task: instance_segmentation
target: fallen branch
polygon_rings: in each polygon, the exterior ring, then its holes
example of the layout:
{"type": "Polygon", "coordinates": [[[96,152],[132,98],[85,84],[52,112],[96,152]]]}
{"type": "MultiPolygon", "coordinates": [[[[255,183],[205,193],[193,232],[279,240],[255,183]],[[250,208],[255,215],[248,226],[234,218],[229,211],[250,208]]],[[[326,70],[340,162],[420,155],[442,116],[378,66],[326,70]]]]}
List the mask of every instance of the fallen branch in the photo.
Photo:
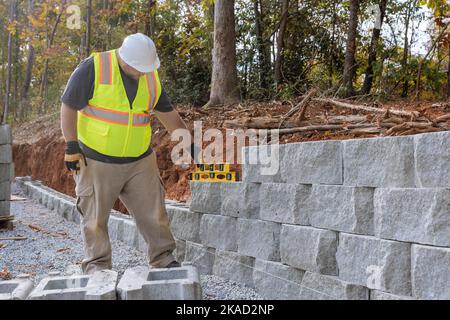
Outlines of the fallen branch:
{"type": "Polygon", "coordinates": [[[0,241],[9,240],[18,241],[25,240],[28,238],[26,237],[16,236],[18,237],[0,237],[0,241]]]}
{"type": "MultiPolygon", "coordinates": [[[[279,119],[274,118],[260,117],[256,117],[252,118],[246,118],[235,120],[225,120],[222,125],[226,128],[241,128],[262,129],[273,129],[278,128],[279,123],[279,119]]],[[[285,123],[285,127],[297,127],[301,124],[292,121],[288,121],[285,123]]],[[[310,123],[304,122],[303,125],[310,125],[310,123]]]]}
{"type": "MultiPolygon", "coordinates": [[[[315,98],[312,100],[319,102],[331,104],[337,107],[343,108],[360,111],[371,112],[383,114],[386,112],[386,109],[372,107],[359,105],[355,105],[335,100],[326,98],[315,98]]],[[[413,118],[420,116],[419,112],[412,112],[394,109],[389,109],[389,113],[394,115],[401,116],[405,116],[413,118]]]]}
{"type": "Polygon", "coordinates": [[[450,114],[446,114],[446,115],[441,116],[435,119],[434,122],[436,123],[449,121],[450,119],[450,114]]]}
{"type": "Polygon", "coordinates": [[[297,106],[293,108],[287,113],[283,116],[278,126],[278,130],[282,125],[285,120],[286,119],[290,117],[296,112],[300,110],[299,116],[294,121],[299,122],[303,120],[305,112],[309,102],[313,96],[317,93],[317,89],[313,88],[315,89],[310,90],[307,94],[297,106]]]}
{"type": "MultiPolygon", "coordinates": [[[[273,132],[278,132],[280,135],[285,134],[300,132],[319,131],[345,130],[357,129],[362,128],[378,128],[372,124],[368,123],[363,124],[350,124],[345,126],[339,125],[315,125],[303,127],[279,129],[270,130],[273,132]]],[[[382,127],[389,128],[395,126],[395,124],[389,123],[391,124],[385,123],[380,125],[382,127]]]]}

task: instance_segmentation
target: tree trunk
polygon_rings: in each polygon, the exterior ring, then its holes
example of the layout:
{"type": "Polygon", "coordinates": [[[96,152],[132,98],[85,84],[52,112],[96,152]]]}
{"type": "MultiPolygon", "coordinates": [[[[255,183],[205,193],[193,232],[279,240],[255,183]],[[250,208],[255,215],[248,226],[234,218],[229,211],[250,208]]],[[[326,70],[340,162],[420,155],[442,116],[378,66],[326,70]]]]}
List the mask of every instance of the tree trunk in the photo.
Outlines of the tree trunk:
{"type": "Polygon", "coordinates": [[[330,88],[333,86],[334,63],[335,59],[335,49],[336,33],[337,13],[337,9],[336,0],[334,0],[333,3],[333,11],[332,26],[332,30],[331,41],[328,60],[328,84],[330,88]]]}
{"type": "Polygon", "coordinates": [[[447,98],[450,98],[450,38],[448,41],[448,64],[447,81],[447,98]]]}
{"type": "Polygon", "coordinates": [[[403,52],[402,67],[404,73],[405,73],[404,77],[403,88],[401,96],[402,98],[406,98],[408,96],[408,92],[409,84],[407,72],[408,70],[408,59],[409,45],[408,34],[409,26],[413,8],[416,4],[415,0],[408,8],[405,21],[405,36],[403,52]]]}
{"type": "MultiPolygon", "coordinates": [[[[32,73],[34,62],[35,50],[30,38],[27,39],[28,45],[28,51],[27,64],[25,78],[22,89],[21,102],[19,108],[19,119],[24,119],[25,110],[28,110],[29,103],[28,102],[28,97],[30,85],[32,77],[32,73]]],[[[28,16],[33,16],[34,12],[34,0],[28,0],[28,16]]],[[[32,24],[29,21],[28,27],[32,33],[33,31],[32,24]]]]}
{"type": "Polygon", "coordinates": [[[372,88],[373,82],[374,72],[373,67],[376,62],[377,58],[377,53],[378,49],[381,30],[385,14],[388,0],[380,0],[379,6],[380,12],[379,10],[380,15],[379,26],[375,25],[372,34],[371,42],[369,47],[368,56],[368,64],[365,73],[365,77],[363,85],[361,92],[363,94],[369,94],[372,88]]]}
{"type": "MultiPolygon", "coordinates": [[[[47,106],[48,92],[48,70],[49,62],[48,58],[46,58],[44,64],[44,68],[42,76],[41,83],[40,94],[42,101],[41,112],[45,112],[47,106]]],[[[63,0],[60,12],[56,18],[55,24],[53,26],[50,36],[48,37],[47,44],[47,49],[50,49],[53,43],[57,28],[61,19],[62,14],[65,13],[65,8],[66,0],[63,0]]]]}
{"type": "Polygon", "coordinates": [[[347,35],[345,59],[343,81],[343,86],[345,91],[344,95],[349,96],[354,95],[355,89],[354,91],[353,83],[356,73],[356,63],[355,59],[356,49],[356,41],[358,22],[359,7],[360,5],[359,0],[350,0],[350,11],[348,31],[347,35]]]}
{"type": "Polygon", "coordinates": [[[220,105],[237,103],[240,99],[237,76],[236,59],[236,42],[235,27],[234,0],[216,0],[215,5],[214,34],[214,44],[212,60],[213,64],[211,90],[209,105],[220,105]]]}
{"type": "Polygon", "coordinates": [[[264,38],[264,28],[263,30],[264,22],[264,13],[261,0],[254,0],[255,27],[256,38],[258,54],[259,65],[259,69],[260,87],[263,89],[268,89],[269,85],[270,61],[270,46],[268,46],[267,42],[264,38]]]}
{"type": "Polygon", "coordinates": [[[86,21],[86,47],[85,52],[87,58],[90,54],[91,33],[91,25],[92,5],[92,0],[87,0],[87,4],[86,21]]]}
{"type": "Polygon", "coordinates": [[[153,34],[153,21],[151,12],[153,7],[156,3],[155,0],[147,0],[147,5],[145,17],[144,28],[144,33],[151,38],[153,34]]]}
{"type": "MultiPolygon", "coordinates": [[[[3,118],[2,123],[5,124],[7,120],[8,112],[10,105],[11,80],[12,74],[12,38],[13,36],[11,32],[9,32],[8,37],[8,50],[7,75],[6,82],[5,101],[3,113],[3,118]]],[[[14,9],[16,4],[16,0],[11,0],[10,5],[9,11],[10,15],[10,23],[14,18],[14,9]]]]}
{"type": "Polygon", "coordinates": [[[289,4],[290,0],[281,0],[281,14],[279,31],[277,39],[277,46],[275,64],[275,71],[274,73],[275,81],[277,88],[281,81],[282,56],[284,46],[284,36],[286,29],[286,24],[287,26],[289,4]]]}

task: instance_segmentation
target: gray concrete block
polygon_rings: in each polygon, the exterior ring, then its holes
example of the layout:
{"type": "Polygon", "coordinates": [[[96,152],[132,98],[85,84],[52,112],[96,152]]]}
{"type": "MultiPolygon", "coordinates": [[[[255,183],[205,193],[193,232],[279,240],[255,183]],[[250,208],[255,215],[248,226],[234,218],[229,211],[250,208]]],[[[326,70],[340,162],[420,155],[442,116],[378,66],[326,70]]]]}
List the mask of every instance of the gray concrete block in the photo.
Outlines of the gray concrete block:
{"type": "Polygon", "coordinates": [[[373,196],[374,188],[338,186],[313,185],[310,200],[305,202],[305,206],[301,208],[308,214],[310,224],[315,227],[353,233],[372,235],[374,234],[373,225],[373,196]]]}
{"type": "Polygon", "coordinates": [[[308,225],[309,221],[307,213],[303,208],[309,199],[311,190],[311,186],[307,185],[270,183],[261,184],[260,191],[260,218],[264,220],[276,222],[304,225],[308,225]]]}
{"type": "Polygon", "coordinates": [[[369,290],[365,287],[355,284],[343,281],[337,277],[321,275],[316,273],[306,272],[303,278],[301,287],[300,296],[300,300],[369,300],[369,290]]]}
{"type": "Polygon", "coordinates": [[[430,133],[414,135],[415,157],[416,185],[419,187],[441,187],[450,188],[450,131],[444,131],[440,132],[430,133]]]}
{"type": "Polygon", "coordinates": [[[411,295],[411,278],[410,274],[411,270],[411,245],[407,243],[397,242],[379,239],[374,237],[340,233],[338,250],[336,256],[339,272],[339,277],[343,280],[362,285],[370,288],[401,295],[411,295]]]}
{"type": "Polygon", "coordinates": [[[450,246],[450,189],[429,188],[407,189],[398,189],[382,188],[376,190],[374,199],[375,211],[375,233],[376,237],[410,242],[443,246],[450,246]]]}
{"type": "Polygon", "coordinates": [[[123,232],[124,218],[111,214],[109,218],[108,225],[108,230],[110,239],[115,240],[122,240],[123,238],[123,232]]]}
{"type": "Polygon", "coordinates": [[[260,184],[255,183],[235,182],[223,182],[221,185],[221,214],[223,215],[242,218],[258,218],[259,214],[259,208],[260,204],[259,197],[259,192],[260,184]]]}
{"type": "Polygon", "coordinates": [[[12,132],[11,128],[9,124],[1,124],[0,127],[0,145],[8,144],[12,144],[13,139],[12,138],[12,132]]]}
{"type": "Polygon", "coordinates": [[[135,223],[133,219],[124,219],[123,222],[123,227],[122,225],[123,231],[122,242],[123,242],[127,245],[132,247],[137,248],[138,244],[138,231],[136,227],[135,223]]]}
{"type": "Polygon", "coordinates": [[[280,238],[281,224],[272,222],[246,219],[238,219],[237,230],[237,236],[238,252],[241,254],[265,260],[280,261],[280,238]]]}
{"type": "Polygon", "coordinates": [[[311,184],[322,184],[339,185],[343,183],[343,165],[342,146],[341,141],[318,141],[314,142],[291,143],[280,146],[283,156],[281,159],[281,174],[282,180],[288,183],[311,184]]]}
{"type": "Polygon", "coordinates": [[[5,145],[0,145],[0,163],[11,163],[12,161],[12,149],[11,145],[7,144],[3,144],[5,145]]]}
{"type": "Polygon", "coordinates": [[[31,293],[28,298],[31,300],[116,300],[116,287],[118,275],[117,272],[110,270],[102,270],[89,275],[55,276],[44,278],[31,293]]]}
{"type": "Polygon", "coordinates": [[[32,281],[27,279],[11,279],[13,280],[0,281],[0,300],[25,300],[33,289],[34,285],[32,281]]]}
{"type": "Polygon", "coordinates": [[[8,200],[4,201],[0,201],[0,217],[5,216],[9,216],[10,214],[10,201],[6,201],[8,200]]]}
{"type": "Polygon", "coordinates": [[[413,296],[421,299],[432,300],[446,300],[450,299],[450,248],[442,248],[418,245],[412,245],[412,290],[413,296]]]}
{"type": "Polygon", "coordinates": [[[10,200],[11,196],[11,185],[9,181],[5,181],[0,183],[0,201],[10,200]]]}
{"type": "Polygon", "coordinates": [[[186,240],[194,242],[200,242],[200,236],[199,238],[200,228],[200,223],[202,215],[201,213],[191,211],[186,208],[177,208],[172,211],[172,218],[170,223],[170,227],[172,232],[174,236],[179,239],[186,240]]]}
{"type": "Polygon", "coordinates": [[[207,247],[197,243],[189,242],[191,241],[186,241],[185,256],[185,262],[190,262],[197,267],[199,272],[204,275],[208,275],[212,274],[215,257],[215,249],[207,247]]]}
{"type": "Polygon", "coordinates": [[[299,299],[300,289],[300,285],[305,272],[301,270],[276,262],[267,261],[256,259],[255,262],[253,274],[253,279],[254,287],[261,296],[267,299],[280,300],[294,300],[299,299]]]}
{"type": "Polygon", "coordinates": [[[246,256],[244,256],[234,252],[226,251],[216,250],[216,256],[213,267],[213,274],[218,276],[224,278],[240,283],[242,283],[250,287],[254,287],[253,280],[254,258],[246,256]]]}
{"type": "Polygon", "coordinates": [[[190,210],[196,212],[216,214],[220,214],[221,202],[221,183],[213,182],[205,182],[191,181],[190,183],[191,197],[190,210]]]}
{"type": "Polygon", "coordinates": [[[230,217],[218,215],[204,214],[201,219],[200,228],[200,242],[208,247],[212,247],[217,249],[233,251],[237,251],[237,218],[230,217]]]}
{"type": "Polygon", "coordinates": [[[173,253],[174,257],[176,260],[177,261],[181,263],[181,262],[185,261],[186,249],[186,241],[182,240],[176,239],[176,248],[173,253]]]}
{"type": "Polygon", "coordinates": [[[337,233],[333,231],[319,229],[310,227],[286,225],[282,225],[280,240],[280,248],[281,262],[300,269],[330,275],[337,275],[337,269],[335,256],[338,243],[337,233]]]}
{"type": "MultiPolygon", "coordinates": [[[[76,211],[75,207],[75,203],[64,199],[62,199],[59,201],[59,205],[56,209],[58,214],[59,215],[67,220],[72,219],[72,215],[74,211],[76,211]]],[[[76,212],[77,214],[79,213],[77,212],[76,212]]]]}
{"type": "Polygon", "coordinates": [[[370,293],[370,300],[415,300],[413,297],[409,296],[405,296],[397,295],[380,291],[376,290],[371,290],[370,293]]]}
{"type": "Polygon", "coordinates": [[[278,145],[272,145],[271,149],[266,146],[258,146],[242,147],[242,154],[243,159],[242,170],[243,176],[241,181],[248,183],[284,183],[279,166],[283,157],[283,149],[278,145]],[[262,147],[265,151],[260,151],[262,147]],[[272,150],[273,152],[273,158],[272,155],[272,150]]]}
{"type": "Polygon", "coordinates": [[[117,287],[118,294],[121,300],[201,300],[202,294],[198,272],[194,266],[185,266],[177,268],[149,268],[145,266],[138,266],[126,270],[117,287]]]}
{"type": "Polygon", "coordinates": [[[13,167],[12,163],[0,163],[0,182],[2,182],[11,181],[12,175],[12,167],[13,167]]]}
{"type": "Polygon", "coordinates": [[[415,187],[414,152],[414,139],[410,136],[404,136],[402,137],[389,137],[366,139],[347,140],[342,142],[344,146],[344,184],[351,186],[384,187],[415,187]]]}

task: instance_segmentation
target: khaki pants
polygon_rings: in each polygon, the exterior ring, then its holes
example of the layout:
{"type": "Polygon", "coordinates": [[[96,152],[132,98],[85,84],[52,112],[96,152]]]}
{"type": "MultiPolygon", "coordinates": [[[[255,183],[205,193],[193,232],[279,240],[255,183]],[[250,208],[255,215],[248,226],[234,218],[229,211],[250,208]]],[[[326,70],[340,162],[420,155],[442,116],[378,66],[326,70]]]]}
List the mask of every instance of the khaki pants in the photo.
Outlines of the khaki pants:
{"type": "Polygon", "coordinates": [[[108,233],[108,221],[110,212],[117,198],[121,200],[135,220],[137,227],[147,244],[147,259],[149,264],[154,267],[163,267],[175,260],[171,252],[175,249],[175,242],[169,227],[168,217],[165,208],[165,193],[163,184],[159,174],[154,151],[150,156],[132,163],[124,164],[113,164],[87,159],[87,166],[81,160],[79,174],[73,176],[76,183],[77,208],[81,216],[81,228],[84,244],[85,258],[82,262],[83,273],[89,274],[99,270],[112,268],[111,255],[111,246],[108,233]]]}

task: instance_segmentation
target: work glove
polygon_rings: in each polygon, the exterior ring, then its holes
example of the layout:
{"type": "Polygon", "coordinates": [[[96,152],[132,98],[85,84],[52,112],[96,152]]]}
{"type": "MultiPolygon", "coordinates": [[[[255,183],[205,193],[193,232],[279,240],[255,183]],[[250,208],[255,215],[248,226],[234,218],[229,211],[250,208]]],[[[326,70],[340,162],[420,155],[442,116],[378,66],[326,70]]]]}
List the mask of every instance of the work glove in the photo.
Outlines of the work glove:
{"type": "Polygon", "coordinates": [[[78,174],[78,172],[80,169],[79,165],[79,161],[83,159],[86,166],[87,166],[87,163],[86,158],[81,149],[78,143],[78,141],[68,141],[66,144],[65,157],[64,159],[67,169],[72,173],[78,174]]]}

